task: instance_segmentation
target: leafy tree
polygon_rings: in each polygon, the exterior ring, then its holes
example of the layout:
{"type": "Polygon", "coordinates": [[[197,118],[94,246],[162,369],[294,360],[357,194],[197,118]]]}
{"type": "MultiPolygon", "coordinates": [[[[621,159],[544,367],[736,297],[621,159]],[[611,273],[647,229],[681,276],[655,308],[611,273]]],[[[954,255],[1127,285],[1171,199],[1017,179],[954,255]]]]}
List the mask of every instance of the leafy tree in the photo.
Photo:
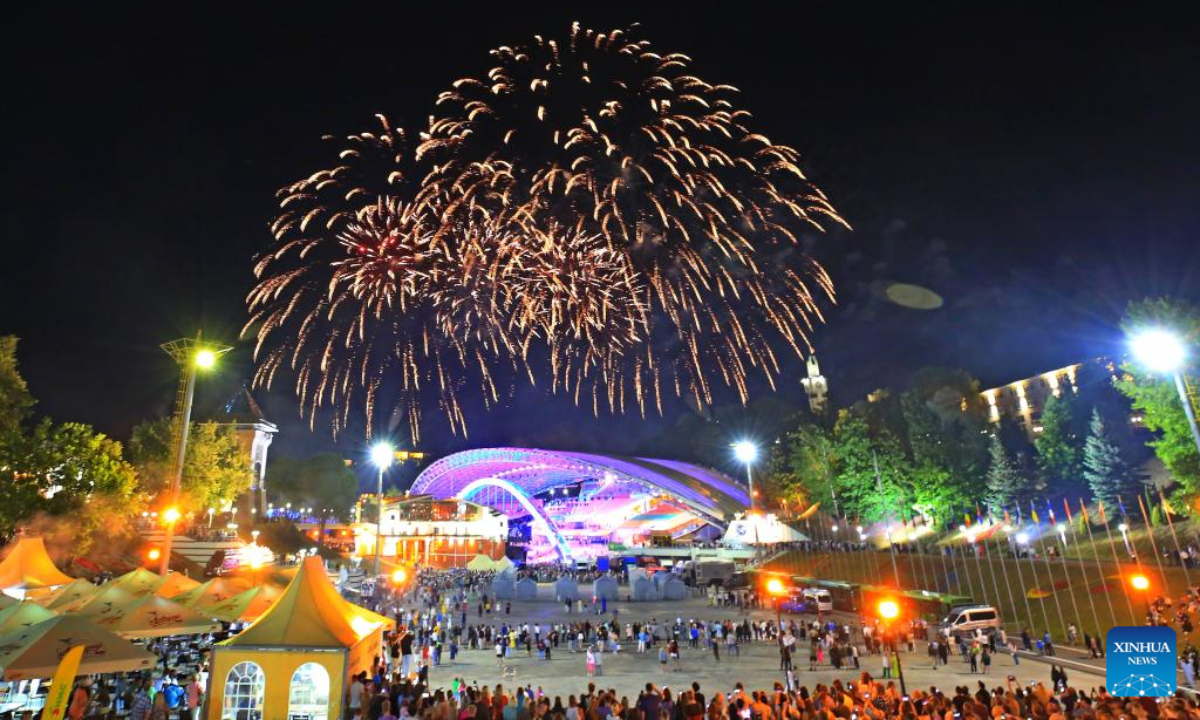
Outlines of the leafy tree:
{"type": "Polygon", "coordinates": [[[838,460],[831,432],[820,425],[805,423],[786,437],[781,454],[781,473],[785,479],[783,483],[785,496],[790,503],[809,501],[820,501],[828,504],[830,513],[834,512],[833,501],[837,491],[836,485],[838,460]]]}
{"type": "MultiPolygon", "coordinates": [[[[1185,413],[1172,378],[1168,376],[1156,375],[1134,363],[1122,366],[1123,376],[1115,383],[1121,393],[1131,399],[1134,410],[1142,416],[1144,426],[1157,435],[1148,444],[1182,487],[1186,500],[1195,499],[1200,493],[1200,454],[1195,445],[1185,413]]],[[[1167,327],[1179,335],[1184,343],[1193,348],[1200,347],[1200,310],[1187,303],[1168,299],[1157,299],[1131,303],[1122,326],[1126,333],[1132,335],[1147,327],[1167,327]]]]}
{"type": "Polygon", "coordinates": [[[867,420],[858,414],[843,410],[839,414],[833,433],[833,450],[837,459],[834,483],[845,513],[872,522],[891,517],[898,517],[902,506],[911,501],[911,489],[907,483],[907,462],[896,439],[885,432],[880,437],[872,437],[867,420]]]}
{"type": "Polygon", "coordinates": [[[1060,396],[1053,396],[1046,401],[1041,418],[1042,431],[1034,442],[1037,453],[1037,465],[1047,486],[1066,491],[1078,485],[1082,474],[1082,460],[1086,426],[1081,417],[1082,405],[1069,390],[1060,396]]]}
{"type": "Polygon", "coordinates": [[[1144,483],[1142,477],[1126,460],[1119,444],[1113,440],[1099,411],[1093,411],[1089,435],[1086,441],[1083,462],[1083,471],[1094,496],[1107,505],[1115,505],[1118,497],[1133,495],[1141,491],[1144,483]]]}
{"type": "Polygon", "coordinates": [[[0,444],[14,442],[21,432],[21,424],[27,417],[34,401],[28,390],[25,382],[19,373],[16,355],[18,340],[15,336],[0,336],[0,444]]]}
{"type": "Polygon", "coordinates": [[[989,451],[991,462],[986,476],[987,502],[993,510],[1002,510],[1012,505],[1022,505],[1031,498],[1036,490],[1036,485],[1021,471],[1010,455],[999,434],[994,434],[991,440],[989,451]]]}
{"type": "MultiPolygon", "coordinates": [[[[208,508],[222,508],[250,489],[253,479],[253,469],[240,448],[234,427],[211,422],[192,423],[189,431],[187,449],[181,486],[182,507],[201,514],[208,508]]],[[[164,492],[170,487],[174,441],[169,418],[141,423],[133,429],[130,445],[131,457],[137,467],[142,490],[154,496],[164,492]]]]}
{"type": "Polygon", "coordinates": [[[334,454],[322,454],[303,460],[296,460],[284,457],[273,458],[268,468],[268,484],[281,498],[298,506],[312,507],[320,523],[319,543],[323,544],[325,525],[331,518],[345,516],[360,494],[358,478],[341,457],[334,454]]]}

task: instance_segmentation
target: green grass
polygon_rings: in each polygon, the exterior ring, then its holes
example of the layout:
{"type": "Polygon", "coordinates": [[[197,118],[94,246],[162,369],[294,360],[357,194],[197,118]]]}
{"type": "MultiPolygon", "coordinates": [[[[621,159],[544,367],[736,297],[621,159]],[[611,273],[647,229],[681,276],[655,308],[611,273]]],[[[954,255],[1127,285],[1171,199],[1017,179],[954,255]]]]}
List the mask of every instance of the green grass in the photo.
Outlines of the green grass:
{"type": "MultiPolygon", "coordinates": [[[[1099,569],[1089,547],[1083,547],[1085,560],[1069,557],[1065,561],[1052,557],[1048,567],[1044,558],[1028,559],[1001,558],[998,551],[993,556],[944,558],[937,556],[895,555],[901,589],[938,591],[964,595],[999,608],[1010,635],[1028,626],[1038,635],[1048,627],[1056,639],[1066,640],[1065,624],[1075,622],[1081,633],[1105,632],[1114,625],[1144,624],[1145,600],[1131,590],[1127,599],[1125,580],[1139,570],[1137,564],[1113,562],[1110,552],[1102,555],[1099,569]],[[1026,592],[1035,588],[1052,593],[1044,599],[1027,598],[1026,592]]],[[[881,550],[871,552],[810,554],[795,550],[769,563],[762,569],[857,583],[896,586],[890,553],[881,550]]],[[[1146,549],[1145,558],[1151,562],[1140,569],[1152,581],[1151,595],[1162,595],[1164,574],[1168,596],[1177,597],[1188,587],[1182,569],[1168,566],[1162,574],[1146,549]]],[[[1200,571],[1192,570],[1200,579],[1200,571]]]]}

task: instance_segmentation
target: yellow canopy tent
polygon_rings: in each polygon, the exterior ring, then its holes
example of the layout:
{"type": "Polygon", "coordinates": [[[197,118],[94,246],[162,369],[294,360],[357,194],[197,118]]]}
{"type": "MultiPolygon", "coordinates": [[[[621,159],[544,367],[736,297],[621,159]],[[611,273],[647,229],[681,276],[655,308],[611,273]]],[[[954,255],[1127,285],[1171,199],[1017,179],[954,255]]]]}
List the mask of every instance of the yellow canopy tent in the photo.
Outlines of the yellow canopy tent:
{"type": "Polygon", "coordinates": [[[487,571],[491,570],[495,567],[495,563],[486,555],[478,554],[467,563],[466,568],[472,571],[487,571]]]}
{"type": "Polygon", "coordinates": [[[58,613],[31,602],[26,601],[0,610],[0,635],[23,629],[52,618],[58,615],[58,613]]]}
{"type": "Polygon", "coordinates": [[[95,624],[126,638],[145,638],[213,632],[221,630],[221,623],[210,616],[156,595],[150,594],[138,598],[130,605],[115,607],[112,611],[90,617],[95,624]]]}
{"type": "Polygon", "coordinates": [[[112,585],[138,596],[153,592],[164,583],[164,579],[161,575],[151,572],[141,566],[132,571],[114,579],[105,585],[112,585]]]}
{"type": "Polygon", "coordinates": [[[92,596],[99,591],[99,587],[83,579],[77,579],[48,593],[39,594],[31,598],[32,601],[47,608],[57,610],[62,607],[79,604],[92,596]]]}
{"type": "Polygon", "coordinates": [[[210,608],[246,590],[222,577],[216,577],[186,592],[171,599],[180,604],[198,610],[210,608]]]}
{"type": "Polygon", "coordinates": [[[0,590],[16,597],[22,597],[27,591],[69,584],[74,579],[58,570],[46,551],[42,537],[21,537],[0,564],[0,590]]]}
{"type": "Polygon", "coordinates": [[[154,592],[159,596],[172,599],[182,594],[192,590],[201,585],[199,581],[193,579],[181,573],[176,572],[170,574],[158,587],[154,592]]]}
{"type": "Polygon", "coordinates": [[[72,646],[83,644],[86,648],[78,671],[79,675],[139,670],[153,668],[158,660],[155,655],[80,617],[60,615],[20,630],[0,636],[0,673],[5,681],[38,678],[50,678],[54,673],[64,652],[72,646]]]}
{"type": "Polygon", "coordinates": [[[19,603],[20,601],[10,596],[0,593],[0,609],[5,609],[13,606],[19,603]]]}
{"type": "Polygon", "coordinates": [[[310,716],[320,707],[330,718],[341,717],[343,696],[350,674],[369,670],[379,650],[383,630],[393,625],[391,620],[344,600],[330,581],[320,558],[308,557],[276,602],[245,631],[213,648],[207,716],[211,720],[256,710],[264,717],[310,716]],[[247,695],[243,690],[247,687],[262,688],[258,695],[247,695]],[[227,695],[227,687],[240,689],[227,695]]]}
{"type": "Polygon", "coordinates": [[[273,584],[267,584],[246,591],[215,605],[210,606],[205,610],[214,616],[227,622],[233,622],[237,621],[248,622],[254,621],[268,610],[271,606],[283,593],[285,589],[273,584]]]}

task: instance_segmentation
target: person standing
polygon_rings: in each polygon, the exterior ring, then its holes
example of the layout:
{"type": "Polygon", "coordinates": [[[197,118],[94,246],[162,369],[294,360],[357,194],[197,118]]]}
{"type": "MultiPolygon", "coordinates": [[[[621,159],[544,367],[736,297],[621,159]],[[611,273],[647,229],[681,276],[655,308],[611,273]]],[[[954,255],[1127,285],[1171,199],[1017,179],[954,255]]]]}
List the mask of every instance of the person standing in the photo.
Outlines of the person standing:
{"type": "Polygon", "coordinates": [[[202,708],[202,700],[205,689],[201,683],[199,674],[196,674],[186,688],[186,698],[188,711],[192,720],[200,720],[202,708]]]}
{"type": "Polygon", "coordinates": [[[144,679],[136,692],[131,705],[129,716],[129,720],[148,720],[152,709],[152,701],[149,693],[152,682],[148,679],[144,679]]]}
{"type": "Polygon", "coordinates": [[[590,645],[586,652],[586,661],[587,677],[594,677],[596,670],[596,657],[593,649],[590,645]]]}

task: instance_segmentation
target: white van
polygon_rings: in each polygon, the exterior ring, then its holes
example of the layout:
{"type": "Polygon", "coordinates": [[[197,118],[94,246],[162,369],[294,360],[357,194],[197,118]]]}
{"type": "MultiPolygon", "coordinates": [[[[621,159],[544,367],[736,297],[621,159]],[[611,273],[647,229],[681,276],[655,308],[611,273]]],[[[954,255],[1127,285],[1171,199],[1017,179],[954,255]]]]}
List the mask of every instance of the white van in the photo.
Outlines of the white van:
{"type": "Polygon", "coordinates": [[[952,608],[942,623],[943,627],[951,636],[973,636],[979,634],[990,635],[996,632],[1002,627],[1002,623],[999,612],[994,606],[986,605],[972,605],[970,606],[960,606],[952,608]]]}
{"type": "Polygon", "coordinates": [[[827,590],[816,588],[810,588],[803,590],[802,596],[809,610],[815,612],[830,612],[834,609],[831,595],[827,590]]]}

